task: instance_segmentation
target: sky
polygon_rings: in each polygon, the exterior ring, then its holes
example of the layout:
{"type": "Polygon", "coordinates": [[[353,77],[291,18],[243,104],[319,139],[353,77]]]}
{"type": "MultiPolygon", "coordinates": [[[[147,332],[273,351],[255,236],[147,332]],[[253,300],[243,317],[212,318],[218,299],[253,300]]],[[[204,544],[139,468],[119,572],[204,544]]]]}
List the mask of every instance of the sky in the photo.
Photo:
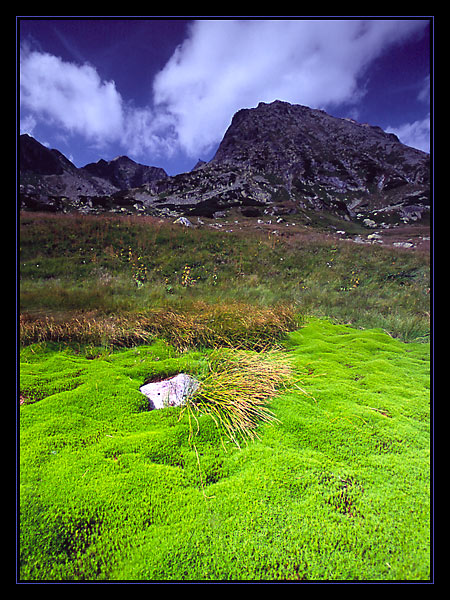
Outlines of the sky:
{"type": "Polygon", "coordinates": [[[164,168],[169,175],[190,171],[199,159],[211,160],[236,111],[276,99],[322,109],[335,117],[348,117],[396,133],[402,143],[430,152],[430,112],[432,17],[239,17],[235,18],[115,17],[17,17],[18,112],[17,126],[21,133],[28,133],[48,147],[58,149],[78,167],[102,159],[109,160],[124,154],[140,163],[164,168]]]}

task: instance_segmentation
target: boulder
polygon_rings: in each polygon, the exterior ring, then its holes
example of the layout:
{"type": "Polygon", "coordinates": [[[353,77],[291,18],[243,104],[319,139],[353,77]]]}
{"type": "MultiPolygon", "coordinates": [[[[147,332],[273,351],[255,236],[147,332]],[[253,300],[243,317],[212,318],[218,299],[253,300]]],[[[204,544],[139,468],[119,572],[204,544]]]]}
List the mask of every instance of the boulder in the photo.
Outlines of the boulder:
{"type": "Polygon", "coordinates": [[[376,227],[376,222],[371,219],[367,218],[366,217],[363,221],[363,224],[367,227],[372,227],[370,228],[376,227]]]}
{"type": "Polygon", "coordinates": [[[176,224],[180,224],[187,227],[191,227],[192,225],[192,223],[185,217],[180,217],[173,222],[176,224]]]}
{"type": "Polygon", "coordinates": [[[415,245],[413,243],[407,242],[395,242],[394,241],[393,246],[403,248],[411,248],[415,245]]]}
{"type": "Polygon", "coordinates": [[[140,387],[140,391],[148,398],[150,409],[158,409],[175,406],[179,406],[185,403],[187,399],[195,393],[199,386],[199,382],[191,376],[183,373],[181,373],[171,378],[160,381],[148,383],[140,387]]]}

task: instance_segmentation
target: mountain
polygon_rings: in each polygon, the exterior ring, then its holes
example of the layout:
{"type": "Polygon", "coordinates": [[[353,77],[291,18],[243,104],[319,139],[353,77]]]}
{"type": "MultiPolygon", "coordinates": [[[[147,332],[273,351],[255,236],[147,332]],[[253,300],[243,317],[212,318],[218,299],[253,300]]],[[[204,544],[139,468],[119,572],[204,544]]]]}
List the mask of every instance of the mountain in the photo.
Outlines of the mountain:
{"type": "Polygon", "coordinates": [[[380,127],[334,117],[323,111],[276,100],[270,104],[260,103],[256,108],[239,110],[234,116],[212,160],[208,164],[200,160],[191,171],[170,177],[160,170],[152,171],[156,178],[144,179],[151,171],[141,171],[138,165],[126,157],[120,157],[113,162],[100,161],[77,171],[114,186],[115,190],[103,203],[91,196],[89,210],[96,211],[114,208],[158,215],[194,215],[210,217],[234,209],[247,216],[297,214],[306,222],[314,218],[314,214],[328,214],[345,220],[381,222],[386,225],[427,219],[430,207],[430,167],[428,154],[402,144],[394,134],[384,132],[380,127]]]}
{"type": "Polygon", "coordinates": [[[161,168],[139,164],[126,156],[120,156],[108,162],[102,159],[95,163],[89,163],[81,169],[91,175],[105,179],[121,190],[138,187],[152,182],[161,179],[168,177],[167,173],[161,168]]]}
{"type": "Polygon", "coordinates": [[[323,111],[279,101],[268,104],[260,103],[257,108],[240,110],[234,116],[213,159],[208,163],[198,163],[192,171],[157,182],[152,190],[130,190],[126,193],[142,202],[147,210],[166,211],[170,214],[209,216],[234,208],[249,216],[302,213],[306,220],[313,218],[310,213],[328,213],[346,220],[374,220],[388,224],[428,218],[430,205],[429,155],[401,143],[394,134],[384,132],[380,127],[357,123],[353,120],[332,117],[323,111]]]}
{"type": "Polygon", "coordinates": [[[148,184],[160,178],[168,177],[163,169],[139,164],[124,155],[108,162],[102,159],[96,163],[91,163],[79,169],[59,151],[45,147],[32,137],[25,134],[20,136],[19,145],[20,192],[21,208],[32,210],[79,210],[89,213],[95,206],[101,210],[114,210],[117,206],[121,207],[120,200],[112,200],[113,195],[121,190],[148,184]]]}
{"type": "Polygon", "coordinates": [[[407,184],[429,184],[429,159],[427,154],[401,144],[394,134],[384,132],[380,127],[360,124],[353,120],[335,118],[323,111],[279,101],[270,104],[260,103],[256,109],[244,109],[236,113],[213,159],[214,163],[228,163],[244,165],[255,171],[273,175],[281,180],[290,194],[312,196],[319,187],[333,194],[353,193],[374,193],[400,187],[407,184]]]}
{"type": "Polygon", "coordinates": [[[76,168],[62,153],[57,150],[47,148],[41,144],[31,136],[25,134],[20,136],[19,155],[20,169],[21,173],[29,172],[33,172],[40,175],[60,175],[66,172],[76,172],[76,168]]]}

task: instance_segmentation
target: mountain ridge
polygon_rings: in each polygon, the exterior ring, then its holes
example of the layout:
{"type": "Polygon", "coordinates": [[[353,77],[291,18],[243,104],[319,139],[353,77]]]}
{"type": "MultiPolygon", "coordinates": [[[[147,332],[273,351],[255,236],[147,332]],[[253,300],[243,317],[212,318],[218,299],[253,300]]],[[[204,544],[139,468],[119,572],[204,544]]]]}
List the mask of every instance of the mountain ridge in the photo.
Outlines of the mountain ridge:
{"type": "Polygon", "coordinates": [[[91,174],[105,179],[109,181],[119,189],[127,189],[142,186],[158,179],[163,179],[169,177],[163,168],[144,165],[136,162],[127,156],[119,156],[109,161],[102,159],[94,163],[89,163],[80,169],[91,174]]]}
{"type": "Polygon", "coordinates": [[[108,162],[102,159],[78,169],[69,160],[66,164],[55,150],[46,150],[50,153],[30,175],[29,167],[33,160],[21,149],[21,204],[24,209],[77,210],[84,212],[134,212],[159,216],[188,216],[210,217],[236,210],[247,216],[302,213],[307,220],[309,212],[328,213],[347,221],[374,217],[374,213],[382,213],[383,222],[420,221],[428,217],[430,208],[430,167],[428,154],[402,144],[394,134],[384,132],[380,127],[331,116],[322,110],[276,100],[268,104],[260,102],[256,108],[245,108],[236,112],[213,158],[207,163],[200,161],[190,171],[169,177],[162,168],[140,165],[124,155],[108,162]],[[51,168],[47,164],[60,168],[62,173],[47,173],[51,168]]]}

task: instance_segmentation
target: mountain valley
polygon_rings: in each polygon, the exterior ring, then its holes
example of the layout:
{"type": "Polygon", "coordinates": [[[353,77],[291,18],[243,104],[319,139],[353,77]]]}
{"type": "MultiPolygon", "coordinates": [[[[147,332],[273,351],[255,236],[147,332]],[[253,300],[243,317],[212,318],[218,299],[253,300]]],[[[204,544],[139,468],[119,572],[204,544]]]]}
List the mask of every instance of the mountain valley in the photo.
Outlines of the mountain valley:
{"type": "Polygon", "coordinates": [[[204,224],[229,229],[234,225],[266,227],[277,233],[282,222],[285,235],[289,226],[309,226],[356,237],[355,241],[382,242],[380,235],[396,228],[396,233],[412,227],[416,233],[420,230],[422,242],[427,242],[430,217],[430,162],[428,153],[403,145],[394,134],[384,132],[381,128],[349,119],[334,118],[323,111],[276,100],[270,104],[260,103],[256,108],[239,110],[234,116],[213,158],[209,162],[199,161],[191,171],[170,177],[162,168],[142,165],[125,156],[109,161],[101,160],[78,168],[57,150],[50,150],[26,134],[20,137],[20,210],[94,214],[138,214],[174,219],[194,225],[204,224]]]}

